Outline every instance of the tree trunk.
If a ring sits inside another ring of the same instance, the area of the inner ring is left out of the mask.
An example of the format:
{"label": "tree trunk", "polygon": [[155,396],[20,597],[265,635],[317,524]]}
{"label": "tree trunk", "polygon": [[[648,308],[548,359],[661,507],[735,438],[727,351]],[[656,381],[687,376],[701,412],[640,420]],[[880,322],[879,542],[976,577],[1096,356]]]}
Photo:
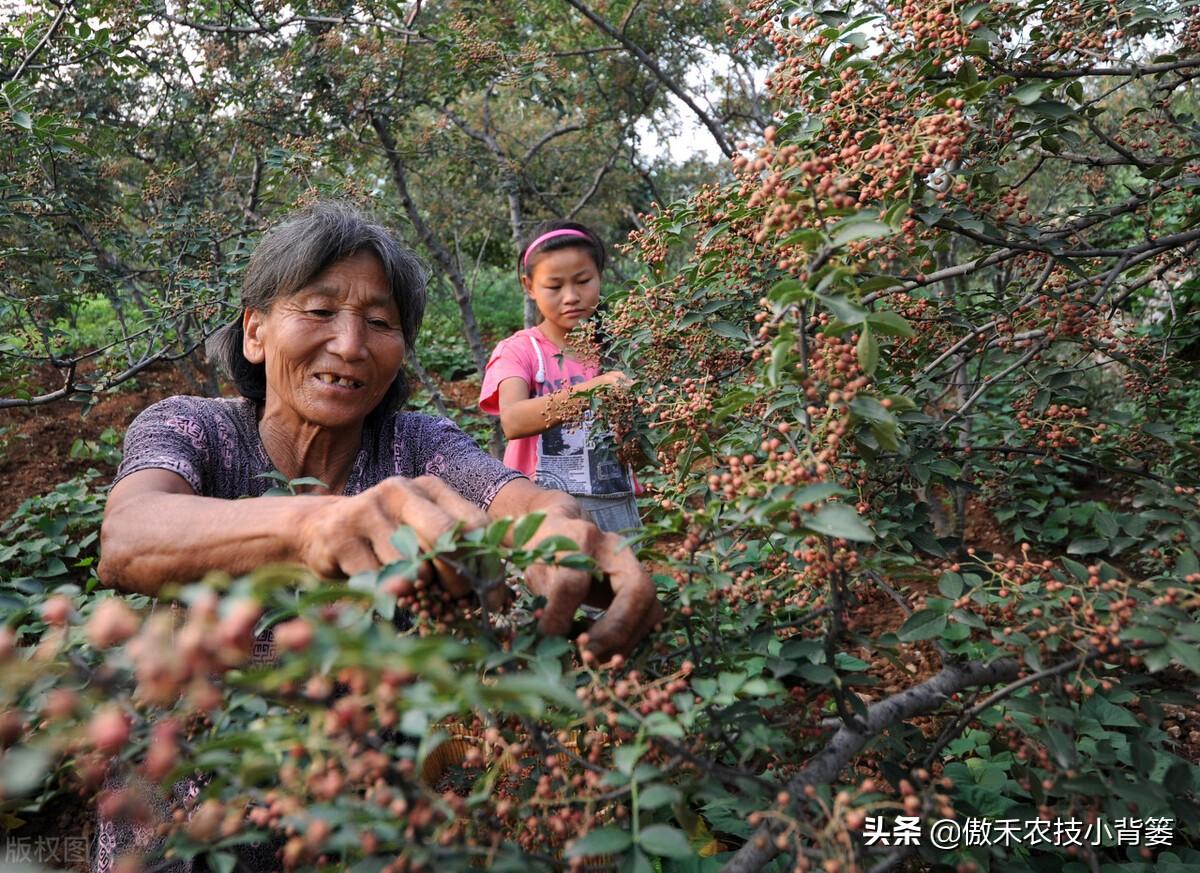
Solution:
{"label": "tree trunk", "polygon": [[[406,213],[423,244],[448,277],[463,320],[463,329],[479,374],[482,379],[488,357],[484,348],[471,301],[471,294],[458,264],[446,246],[424,219],[411,196],[407,182],[407,172],[386,122],[376,114],[371,114],[370,121],[385,150],[393,179]],[[500,457],[503,453],[503,437],[499,427],[499,420],[494,420],[490,448],[493,455]]]}

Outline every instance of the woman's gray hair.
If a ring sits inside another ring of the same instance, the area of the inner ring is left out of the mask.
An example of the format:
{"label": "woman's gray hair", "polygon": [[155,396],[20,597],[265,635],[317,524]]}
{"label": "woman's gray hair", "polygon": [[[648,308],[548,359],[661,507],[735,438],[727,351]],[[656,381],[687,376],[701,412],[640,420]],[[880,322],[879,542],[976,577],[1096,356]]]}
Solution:
{"label": "woman's gray hair", "polygon": [[[267,233],[253,252],[243,278],[242,309],[267,312],[276,301],[300,291],[328,267],[363,250],[372,252],[380,260],[399,311],[401,329],[407,349],[413,349],[424,314],[428,273],[424,264],[413,254],[400,246],[388,231],[345,202],[323,201],[299,211]],[[213,335],[208,347],[209,357],[218,361],[241,395],[260,403],[266,398],[266,370],[264,364],[253,364],[244,357],[242,320],[240,314],[236,321]],[[403,406],[409,395],[407,375],[403,367],[382,401],[368,418],[378,419]]]}

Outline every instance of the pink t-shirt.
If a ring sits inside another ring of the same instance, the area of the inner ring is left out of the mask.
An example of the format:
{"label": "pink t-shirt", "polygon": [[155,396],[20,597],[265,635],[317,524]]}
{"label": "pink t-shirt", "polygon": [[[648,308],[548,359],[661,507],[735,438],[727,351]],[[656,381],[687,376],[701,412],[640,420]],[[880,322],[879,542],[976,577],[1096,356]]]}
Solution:
{"label": "pink t-shirt", "polygon": [[[589,421],[573,426],[558,425],[541,434],[509,440],[503,463],[531,477],[541,485],[574,494],[615,495],[630,493],[634,488],[628,467],[617,462],[610,435],[592,434]],[[535,326],[517,332],[497,344],[486,367],[480,397],[480,407],[486,414],[499,415],[499,385],[508,378],[520,378],[530,387],[530,396],[543,396],[600,375],[598,367],[569,359]]]}

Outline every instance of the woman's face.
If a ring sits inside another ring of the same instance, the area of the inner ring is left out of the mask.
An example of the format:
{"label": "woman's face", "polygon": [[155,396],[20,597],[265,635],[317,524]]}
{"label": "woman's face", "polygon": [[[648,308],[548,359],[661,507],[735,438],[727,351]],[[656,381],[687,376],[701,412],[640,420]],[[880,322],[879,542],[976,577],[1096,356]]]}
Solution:
{"label": "woman's face", "polygon": [[369,251],[361,251],[332,265],[291,296],[276,300],[266,312],[248,310],[244,315],[244,354],[251,363],[265,363],[267,387],[265,415],[293,417],[296,423],[336,429],[360,426],[368,414],[380,403],[400,370],[406,352],[398,309],[379,258]]}

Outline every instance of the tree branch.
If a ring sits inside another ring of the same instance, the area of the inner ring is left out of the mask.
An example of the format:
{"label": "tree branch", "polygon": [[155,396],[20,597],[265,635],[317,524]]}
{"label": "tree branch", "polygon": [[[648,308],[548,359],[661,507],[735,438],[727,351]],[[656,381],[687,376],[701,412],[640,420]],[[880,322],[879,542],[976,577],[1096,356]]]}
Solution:
{"label": "tree branch", "polygon": [[735,153],[726,136],[722,125],[705,111],[639,46],[579,0],[565,0],[566,3],[574,8],[587,18],[598,28],[621,44],[695,114],[712,135],[723,154],[728,158],[732,158]]}
{"label": "tree branch", "polygon": [[43,49],[53,37],[70,7],[69,3],[64,2],[50,26],[46,32],[34,47],[22,60],[13,74],[6,81],[15,81],[22,75],[32,61]]}
{"label": "tree branch", "polygon": [[1091,76],[1136,77],[1159,74],[1189,68],[1200,67],[1200,57],[1190,57],[1182,60],[1152,64],[1117,67],[1107,67],[1099,66],[1074,68],[1069,70],[1019,70],[992,65],[999,72],[1021,79],[1073,79],[1082,76]]}
{"label": "tree branch", "polygon": [[597,192],[603,179],[611,169],[624,146],[622,141],[610,154],[609,158],[598,169],[593,178],[592,182],[587,191],[583,193],[574,206],[566,213],[565,218],[571,221],[582,210]]}
{"label": "tree branch", "polygon": [[337,26],[357,25],[377,28],[409,37],[419,36],[419,33],[406,27],[398,27],[378,20],[364,21],[350,17],[339,17],[295,15],[269,25],[248,26],[207,24],[182,18],[164,13],[159,14],[162,19],[185,27],[210,33],[245,35],[275,34],[293,24],[309,24]]}
{"label": "tree branch", "polygon": [[483,349],[473,311],[470,305],[470,292],[454,258],[439,237],[425,221],[409,192],[407,171],[387,124],[380,116],[368,111],[369,120],[384,149],[392,176],[406,213],[418,236],[450,280],[464,319],[464,325],[478,372],[482,374],[485,368],[487,359]]}
{"label": "tree branch", "polygon": [[579,131],[585,128],[581,125],[566,125],[566,126],[549,131],[541,137],[532,145],[525,152],[521,160],[522,164],[527,164],[536,154],[543,147],[553,139],[571,132]]}
{"label": "tree branch", "polygon": [[[1014,681],[1020,673],[1021,665],[1014,659],[1005,659],[989,664],[974,663],[947,666],[930,679],[868,706],[866,718],[841,727],[825,747],[788,781],[787,790],[792,797],[803,797],[806,786],[829,784],[866,744],[885,729],[920,714],[934,711],[955,694],[967,688]],[[756,873],[780,853],[774,842],[777,825],[770,823],[762,825],[721,869],[721,873]]]}

